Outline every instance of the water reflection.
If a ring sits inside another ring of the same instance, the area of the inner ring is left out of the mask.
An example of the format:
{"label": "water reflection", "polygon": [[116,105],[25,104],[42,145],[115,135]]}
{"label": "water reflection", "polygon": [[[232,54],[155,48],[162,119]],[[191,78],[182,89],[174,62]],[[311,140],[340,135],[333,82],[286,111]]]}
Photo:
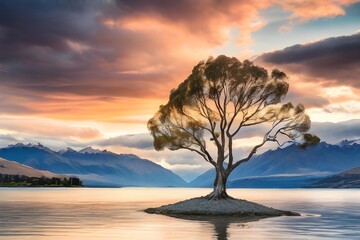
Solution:
{"label": "water reflection", "polygon": [[268,239],[327,239],[360,239],[360,190],[293,190],[247,189],[231,190],[231,195],[238,198],[242,198],[276,208],[295,211],[305,214],[300,217],[279,217],[262,219],[258,221],[247,221],[250,219],[224,218],[176,218],[160,215],[144,213],[144,209],[172,203],[189,198],[206,194],[209,189],[148,189],[127,189],[0,189],[0,239],[4,240],[23,239],[37,240],[110,239],[123,239],[172,240],[185,239],[189,240],[208,239],[235,240]]}
{"label": "water reflection", "polygon": [[239,229],[242,228],[249,228],[248,222],[252,222],[257,221],[263,218],[259,217],[243,217],[243,218],[227,216],[219,217],[221,216],[193,216],[181,215],[183,216],[177,215],[179,216],[172,216],[176,218],[182,219],[199,222],[199,221],[212,225],[214,230],[214,236],[215,236],[217,240],[229,240],[230,236],[228,232],[228,229],[232,223],[233,224]]}

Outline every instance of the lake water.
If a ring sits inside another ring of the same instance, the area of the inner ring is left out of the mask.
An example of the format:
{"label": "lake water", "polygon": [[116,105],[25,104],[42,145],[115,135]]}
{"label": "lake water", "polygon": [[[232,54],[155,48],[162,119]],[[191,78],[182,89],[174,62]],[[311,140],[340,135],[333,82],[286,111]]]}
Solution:
{"label": "lake water", "polygon": [[188,240],[203,239],[326,239],[360,239],[360,190],[310,189],[234,189],[228,190],[231,196],[256,202],[279,209],[297,211],[303,215],[300,217],[280,217],[263,219],[258,221],[244,223],[231,219],[226,218],[207,220],[188,220],[144,213],[143,209],[171,203],[189,198],[207,194],[210,189],[144,188],[126,188],[110,189],[83,188],[79,189],[71,188],[0,188],[0,239],[72,240],[93,239],[158,239],[184,239]]}

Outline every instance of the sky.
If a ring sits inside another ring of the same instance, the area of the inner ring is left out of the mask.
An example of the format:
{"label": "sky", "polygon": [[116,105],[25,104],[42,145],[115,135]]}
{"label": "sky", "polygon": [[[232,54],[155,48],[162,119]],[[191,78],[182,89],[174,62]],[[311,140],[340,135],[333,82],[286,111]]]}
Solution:
{"label": "sky", "polygon": [[[241,61],[248,59],[268,69],[279,68],[289,76],[290,89],[286,100],[304,104],[313,123],[311,131],[317,134],[325,141],[335,143],[343,139],[356,139],[360,137],[360,1],[350,0],[283,0],[256,0],[252,1],[232,0],[180,0],[176,1],[160,0],[105,0],[101,1],[41,0],[2,0],[0,7],[0,147],[19,142],[28,143],[40,143],[56,150],[68,147],[80,149],[90,145],[100,149],[107,149],[119,153],[132,153],[156,162],[189,180],[211,167],[195,154],[181,151],[175,153],[170,151],[156,152],[152,146],[152,139],[146,127],[147,120],[152,117],[160,105],[166,103],[170,91],[188,77],[194,65],[210,56],[224,55],[236,57]],[[256,141],[260,136],[256,131],[240,137],[237,143],[239,153],[246,150],[248,144]]]}

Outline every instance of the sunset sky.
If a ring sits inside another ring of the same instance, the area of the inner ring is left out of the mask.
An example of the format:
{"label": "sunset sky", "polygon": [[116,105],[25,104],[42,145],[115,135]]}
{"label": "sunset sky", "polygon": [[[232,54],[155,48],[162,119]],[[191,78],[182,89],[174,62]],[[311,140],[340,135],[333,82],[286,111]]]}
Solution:
{"label": "sunset sky", "polygon": [[[156,152],[152,147],[152,140],[146,128],[146,122],[157,111],[160,104],[166,103],[170,90],[174,88],[190,74],[193,66],[201,60],[222,54],[236,57],[242,60],[249,59],[269,69],[279,68],[289,76],[290,88],[286,101],[304,103],[313,123],[312,131],[319,135],[325,142],[336,143],[345,138],[352,139],[360,138],[360,1],[346,0],[319,0],[315,1],[283,0],[256,0],[252,1],[232,0],[176,0],[107,0],[99,1],[43,0],[21,1],[5,0],[0,3],[0,148],[17,142],[30,143],[41,143],[56,150],[68,147],[79,149],[90,145],[100,149],[107,149],[120,153],[132,153],[154,161],[176,172],[188,180],[211,167],[194,154],[185,152]],[[241,136],[238,142],[240,151],[249,142],[248,138],[256,140],[257,136],[253,134]]]}

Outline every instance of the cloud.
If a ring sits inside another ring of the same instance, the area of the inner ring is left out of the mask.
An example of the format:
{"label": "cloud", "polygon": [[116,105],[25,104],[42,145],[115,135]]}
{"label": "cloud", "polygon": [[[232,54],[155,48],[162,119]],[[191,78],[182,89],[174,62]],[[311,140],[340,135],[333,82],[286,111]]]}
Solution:
{"label": "cloud", "polygon": [[241,31],[245,32],[256,25],[255,23],[260,19],[259,10],[267,7],[272,3],[269,1],[254,1],[250,3],[247,1],[242,1],[228,0],[220,2],[207,0],[203,1],[194,1],[186,0],[171,2],[160,0],[153,1],[139,0],[131,1],[116,1],[120,9],[125,9],[124,16],[121,21],[136,21],[136,19],[143,20],[142,18],[153,19],[168,23],[174,27],[183,28],[188,32],[201,38],[213,44],[220,44],[228,37],[224,34],[224,29],[233,27],[237,28]]}
{"label": "cloud", "polygon": [[[138,128],[145,129],[146,120],[167,97],[170,90],[186,77],[195,63],[209,55],[210,50],[227,42],[229,37],[229,31],[234,28],[238,30],[236,44],[243,46],[252,44],[251,33],[259,29],[267,23],[261,16],[260,11],[278,2],[274,1],[256,1],[252,2],[231,0],[219,2],[215,1],[191,1],[187,0],[172,2],[158,0],[154,1],[137,0],[129,1],[46,1],[36,0],[31,2],[25,1],[0,1],[0,47],[3,51],[0,58],[0,71],[2,99],[0,106],[3,114],[30,115],[60,119],[84,120],[88,119],[121,123],[126,127],[130,123]],[[289,3],[288,8],[295,13],[304,8],[299,5],[294,6]],[[78,137],[92,131],[86,129],[86,133],[76,133]],[[74,131],[64,131],[72,135]]]}
{"label": "cloud", "polygon": [[[189,67],[202,58],[207,57],[206,51],[213,46],[221,43],[227,39],[226,35],[220,34],[224,28],[230,29],[231,25],[246,26],[247,22],[253,17],[253,13],[241,14],[246,9],[256,12],[256,8],[243,3],[234,8],[234,2],[220,5],[223,11],[219,11],[217,5],[209,1],[194,3],[187,0],[169,4],[165,1],[110,1],[88,2],[56,1],[47,2],[41,1],[23,2],[2,2],[0,6],[0,22],[1,30],[0,47],[4,50],[0,59],[2,76],[7,86],[28,91],[35,94],[48,93],[56,94],[63,93],[85,96],[143,96],[159,95],[165,87],[170,91],[171,85],[166,83],[180,80],[175,75],[185,72],[174,67],[184,65]],[[179,9],[187,10],[179,14]],[[109,22],[114,22],[111,28]],[[194,52],[199,57],[194,57]]]}
{"label": "cloud", "polygon": [[146,133],[142,134],[140,134],[124,135],[107,139],[105,139],[95,143],[96,145],[105,147],[112,146],[122,146],[130,148],[145,149],[153,149],[153,139],[151,135]]}
{"label": "cloud", "polygon": [[323,123],[316,122],[312,124],[311,131],[312,132],[318,135],[322,140],[323,141],[325,141],[329,143],[338,143],[342,140],[347,139],[351,140],[356,139],[360,139],[360,120],[350,120],[348,121],[347,121],[336,123],[325,122]]}
{"label": "cloud", "polygon": [[[116,14],[120,17],[122,11],[109,1],[90,2],[84,1],[76,3],[69,1],[35,1],[31,3],[24,1],[20,2],[0,2],[0,48],[3,49],[0,59],[0,77],[2,81],[2,90],[12,96],[12,102],[8,101],[8,108],[1,108],[6,112],[44,112],[48,109],[41,109],[44,103],[57,102],[59,106],[63,97],[70,101],[69,96],[74,96],[71,100],[72,108],[77,109],[78,99],[88,97],[97,98],[112,97],[114,101],[123,98],[152,98],[165,97],[173,85],[171,84],[182,70],[174,71],[174,64],[191,66],[193,63],[189,59],[174,48],[178,43],[172,41],[171,36],[161,36],[160,32],[134,31],[122,27],[114,29],[110,29],[101,22],[106,18],[114,7],[118,10]],[[26,101],[21,105],[31,105],[24,108],[16,107],[16,97]],[[68,112],[72,110],[64,108],[62,112]],[[52,110],[59,111],[56,107]]]}
{"label": "cloud", "polygon": [[210,169],[208,168],[203,168],[205,167],[201,164],[197,165],[191,164],[186,164],[182,163],[176,164],[169,164],[167,161],[163,160],[162,161],[157,164],[159,164],[165,168],[169,169],[177,174],[181,177],[186,181],[189,182],[208,170]]}
{"label": "cloud", "polygon": [[287,100],[297,103],[303,103],[306,108],[317,107],[321,107],[325,106],[330,103],[329,99],[326,98],[318,93],[313,95],[308,93],[309,94],[304,94],[304,92],[299,92],[291,90],[287,96],[286,97]]}
{"label": "cloud", "polygon": [[289,22],[285,24],[280,26],[279,29],[280,32],[288,32],[292,30],[294,23],[291,21],[289,21]]}
{"label": "cloud", "polygon": [[280,50],[264,54],[256,58],[256,63],[270,67],[276,67],[286,72],[289,77],[290,87],[289,93],[284,101],[291,101],[305,104],[308,113],[313,121],[326,121],[338,122],[360,117],[359,109],[360,97],[360,82],[358,77],[360,73],[360,34],[354,34],[354,35],[331,38],[315,41],[300,45],[296,45]]}
{"label": "cloud", "polygon": [[[55,120],[36,118],[38,119],[23,117],[16,117],[2,116],[0,119],[0,130],[3,131],[14,133],[17,135],[25,136],[25,135],[53,137],[64,138],[64,137],[76,139],[82,141],[87,141],[100,138],[102,137],[102,133],[98,129],[86,126],[87,127],[75,126],[70,126]],[[36,137],[33,138],[36,139]]]}
{"label": "cloud", "polygon": [[358,77],[360,73],[360,34],[355,34],[353,35],[330,38],[319,41],[301,45],[296,45],[280,50],[264,54],[257,59],[266,63],[281,66],[290,71],[295,73],[299,73],[316,78],[322,78],[322,82],[336,86],[348,85],[356,88],[360,88],[360,82]]}
{"label": "cloud", "polygon": [[[6,93],[12,98],[1,108],[4,113],[38,113],[57,118],[62,114],[53,115],[55,111],[73,115],[75,111],[78,118],[90,115],[91,109],[77,103],[85,98],[91,98],[93,104],[103,106],[100,99],[109,98],[108,104],[124,104],[123,99],[165,99],[171,89],[189,74],[192,66],[200,60],[208,57],[212,50],[227,43],[232,29],[237,29],[238,35],[234,43],[241,47],[242,52],[246,52],[246,46],[253,44],[251,34],[266,25],[266,20],[261,17],[261,11],[275,4],[279,4],[284,8],[305,19],[312,19],[332,16],[344,13],[335,11],[349,5],[353,1],[322,1],[322,5],[315,3],[317,11],[307,11],[315,8],[311,4],[301,3],[297,1],[240,1],[236,0],[214,1],[210,0],[200,1],[183,0],[172,2],[162,0],[150,1],[141,0],[97,1],[44,1],[40,0],[28,1],[0,1],[0,47],[2,51],[0,58],[0,77],[2,81],[1,91]],[[107,106],[107,111],[92,117],[111,118],[114,112]],[[59,106],[65,98],[66,105],[62,110]],[[140,104],[135,106],[143,111],[147,111]]]}
{"label": "cloud", "polygon": [[0,134],[0,146],[6,146],[11,144],[15,144],[19,142],[19,139],[18,139],[13,136],[9,134]]}
{"label": "cloud", "polygon": [[[189,180],[194,178],[212,167],[209,163],[205,161],[198,155],[189,151],[184,150],[172,151],[167,150],[163,151],[155,151],[152,147],[152,137],[146,133],[141,134],[123,135],[111,138],[101,138],[93,140],[79,140],[65,136],[68,134],[60,135],[56,134],[52,135],[43,131],[43,135],[37,135],[32,132],[26,132],[21,134],[13,132],[9,128],[8,133],[0,134],[0,143],[1,147],[20,142],[25,143],[31,143],[35,144],[39,142],[55,150],[58,150],[70,147],[78,150],[87,146],[92,146],[96,148],[105,149],[118,153],[135,154],[142,158],[151,160],[163,166],[172,170]],[[336,123],[324,122],[313,122],[310,132],[318,135],[324,141],[331,143],[337,143],[344,139],[360,139],[360,119]],[[234,155],[238,158],[245,157],[251,148],[250,145],[254,145],[258,143],[262,136],[263,132],[267,127],[263,126],[260,128],[245,128],[241,136],[235,140],[235,144]],[[268,144],[260,149],[259,154],[269,149],[273,149],[277,148],[277,144]],[[51,128],[51,126],[47,125],[43,128]],[[59,131],[64,130],[59,127]]]}
{"label": "cloud", "polygon": [[286,67],[281,67],[281,70],[285,71],[289,79],[290,88],[285,98],[282,102],[292,102],[295,104],[303,103],[306,109],[317,108],[321,108],[330,104],[333,99],[332,97],[325,94],[326,91],[322,83],[323,79],[317,79],[313,77],[305,76],[294,72],[288,71]]}
{"label": "cloud", "polygon": [[338,122],[345,121],[349,119],[360,119],[360,101],[358,100],[352,100],[348,101],[344,101],[331,103],[327,105],[322,108],[317,108],[311,109],[310,108],[309,113],[314,121],[325,121]]}
{"label": "cloud", "polygon": [[279,1],[279,3],[283,8],[292,12],[290,18],[293,19],[304,22],[321,18],[333,18],[340,15],[345,15],[344,7],[352,4],[358,2],[357,0],[340,0],[330,1],[326,0],[308,1],[284,0],[286,1]]}

